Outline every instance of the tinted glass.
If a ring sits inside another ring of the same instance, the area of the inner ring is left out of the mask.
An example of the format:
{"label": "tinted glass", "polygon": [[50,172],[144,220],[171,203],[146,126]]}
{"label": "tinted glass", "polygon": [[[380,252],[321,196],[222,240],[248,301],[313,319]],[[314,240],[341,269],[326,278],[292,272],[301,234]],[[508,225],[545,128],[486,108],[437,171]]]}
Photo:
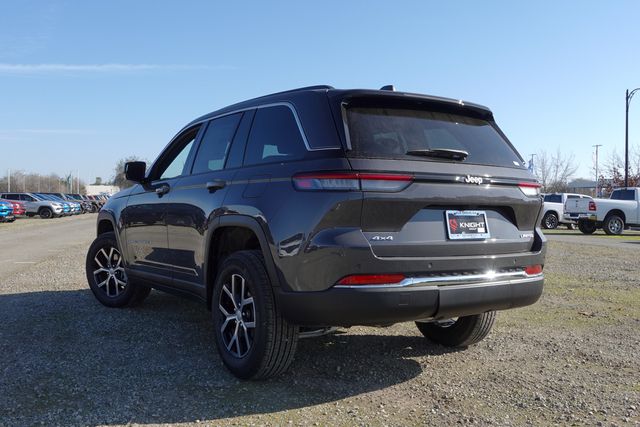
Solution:
{"label": "tinted glass", "polygon": [[243,114],[239,113],[216,119],[210,122],[202,138],[195,160],[194,166],[192,172],[193,174],[219,170],[223,169],[227,154],[242,115]]}
{"label": "tinted glass", "polygon": [[522,161],[511,146],[489,122],[481,119],[442,112],[412,109],[356,107],[347,109],[347,118],[352,150],[349,154],[357,157],[407,159],[422,161],[450,161],[442,159],[409,155],[405,154],[411,150],[448,149],[468,151],[467,163],[523,168]]}
{"label": "tinted glass", "polygon": [[161,174],[160,179],[168,179],[176,177],[182,175],[189,154],[194,142],[195,137],[182,148],[176,156],[169,164]]}
{"label": "tinted glass", "polygon": [[286,106],[277,106],[273,107],[261,108],[256,112],[246,148],[244,164],[247,165],[295,160],[303,157],[306,150],[303,139],[292,111]]}
{"label": "tinted glass", "polygon": [[562,196],[560,195],[547,195],[543,198],[545,202],[560,203],[562,202]]}
{"label": "tinted glass", "polygon": [[20,200],[19,195],[13,194],[6,194],[8,195],[3,195],[3,197],[2,198],[10,200]]}
{"label": "tinted glass", "polygon": [[636,191],[632,190],[622,189],[624,190],[614,190],[611,195],[611,199],[622,200],[635,200],[635,192]]}
{"label": "tinted glass", "polygon": [[581,196],[573,195],[569,195],[568,194],[567,199],[579,199],[580,197]]}

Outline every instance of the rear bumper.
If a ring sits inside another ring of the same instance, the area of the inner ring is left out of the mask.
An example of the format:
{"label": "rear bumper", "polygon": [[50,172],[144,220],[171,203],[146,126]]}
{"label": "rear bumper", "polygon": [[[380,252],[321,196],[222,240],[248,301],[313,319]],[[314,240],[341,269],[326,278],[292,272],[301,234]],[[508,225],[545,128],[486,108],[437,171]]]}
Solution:
{"label": "rear bumper", "polygon": [[281,290],[277,292],[278,303],[283,314],[288,321],[295,324],[309,326],[332,326],[377,325],[419,320],[449,318],[482,313],[493,310],[502,310],[530,305],[536,302],[542,294],[544,278],[541,274],[532,277],[499,279],[475,283],[462,283],[441,285],[425,283],[407,286],[380,286],[339,288],[335,287],[322,292],[285,292]]}
{"label": "rear bumper", "polygon": [[[597,221],[597,215],[594,213],[582,213],[578,214],[576,214],[569,216],[575,221],[584,220]],[[568,218],[568,214],[563,217]]]}

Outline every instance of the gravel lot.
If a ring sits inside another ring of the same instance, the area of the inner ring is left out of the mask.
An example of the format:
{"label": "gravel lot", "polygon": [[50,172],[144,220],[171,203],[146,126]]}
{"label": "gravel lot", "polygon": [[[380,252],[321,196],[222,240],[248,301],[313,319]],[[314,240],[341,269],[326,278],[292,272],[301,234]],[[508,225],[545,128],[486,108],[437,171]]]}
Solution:
{"label": "gravel lot", "polygon": [[[342,330],[340,334],[301,341],[291,372],[268,382],[245,382],[235,379],[224,368],[215,350],[207,312],[202,304],[155,292],[137,309],[107,309],[96,302],[84,282],[84,255],[94,233],[93,224],[78,228],[75,241],[60,247],[45,259],[0,275],[0,426],[162,424],[207,425],[432,425],[473,424],[521,425],[640,425],[640,285],[638,244],[611,247],[550,240],[546,278],[545,296],[534,306],[500,313],[492,333],[482,343],[463,351],[452,351],[425,341],[412,323],[379,329],[361,327]],[[25,246],[39,244],[28,239],[27,228],[37,227],[54,232],[58,226],[47,224],[0,229],[0,242],[11,233],[25,233]],[[21,247],[1,247],[0,258],[8,259]]]}

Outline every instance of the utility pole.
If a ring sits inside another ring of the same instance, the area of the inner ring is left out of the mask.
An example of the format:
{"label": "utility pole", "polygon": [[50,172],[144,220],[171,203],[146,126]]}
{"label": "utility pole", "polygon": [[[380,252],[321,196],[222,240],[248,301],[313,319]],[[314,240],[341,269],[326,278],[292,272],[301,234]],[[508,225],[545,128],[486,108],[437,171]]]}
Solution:
{"label": "utility pole", "polygon": [[11,192],[11,169],[8,169],[8,190],[6,191]]}
{"label": "utility pole", "polygon": [[535,154],[530,154],[531,157],[529,165],[529,169],[531,173],[534,173],[534,157],[537,155]]}
{"label": "utility pole", "polygon": [[598,186],[599,181],[598,166],[598,151],[602,144],[597,144],[592,146],[595,147],[595,197],[599,197]]}
{"label": "utility pole", "polygon": [[636,88],[630,92],[627,88],[626,92],[625,105],[625,180],[624,184],[626,188],[628,186],[629,157],[628,140],[628,124],[629,108],[631,100],[634,95],[640,88]]}

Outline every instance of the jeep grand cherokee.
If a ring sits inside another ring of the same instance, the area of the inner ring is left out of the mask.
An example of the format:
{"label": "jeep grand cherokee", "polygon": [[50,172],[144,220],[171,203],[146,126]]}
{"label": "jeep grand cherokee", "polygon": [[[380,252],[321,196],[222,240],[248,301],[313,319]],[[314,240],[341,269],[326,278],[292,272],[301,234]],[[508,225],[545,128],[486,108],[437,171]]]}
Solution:
{"label": "jeep grand cherokee", "polygon": [[456,100],[387,90],[338,90],[325,85],[278,93],[232,105],[192,121],[173,138],[148,170],[142,161],[126,164],[126,177],[137,184],[113,196],[99,213],[96,239],[88,251],[86,270],[90,288],[101,303],[111,307],[133,306],[144,300],[152,288],[198,298],[211,310],[217,347],[224,363],[237,377],[259,379],[282,373],[292,361],[301,329],[359,325],[385,325],[413,320],[424,337],[446,346],[468,346],[485,338],[493,324],[496,311],[533,304],[542,293],[545,240],[538,227],[541,205],[539,186],[486,107]]}

